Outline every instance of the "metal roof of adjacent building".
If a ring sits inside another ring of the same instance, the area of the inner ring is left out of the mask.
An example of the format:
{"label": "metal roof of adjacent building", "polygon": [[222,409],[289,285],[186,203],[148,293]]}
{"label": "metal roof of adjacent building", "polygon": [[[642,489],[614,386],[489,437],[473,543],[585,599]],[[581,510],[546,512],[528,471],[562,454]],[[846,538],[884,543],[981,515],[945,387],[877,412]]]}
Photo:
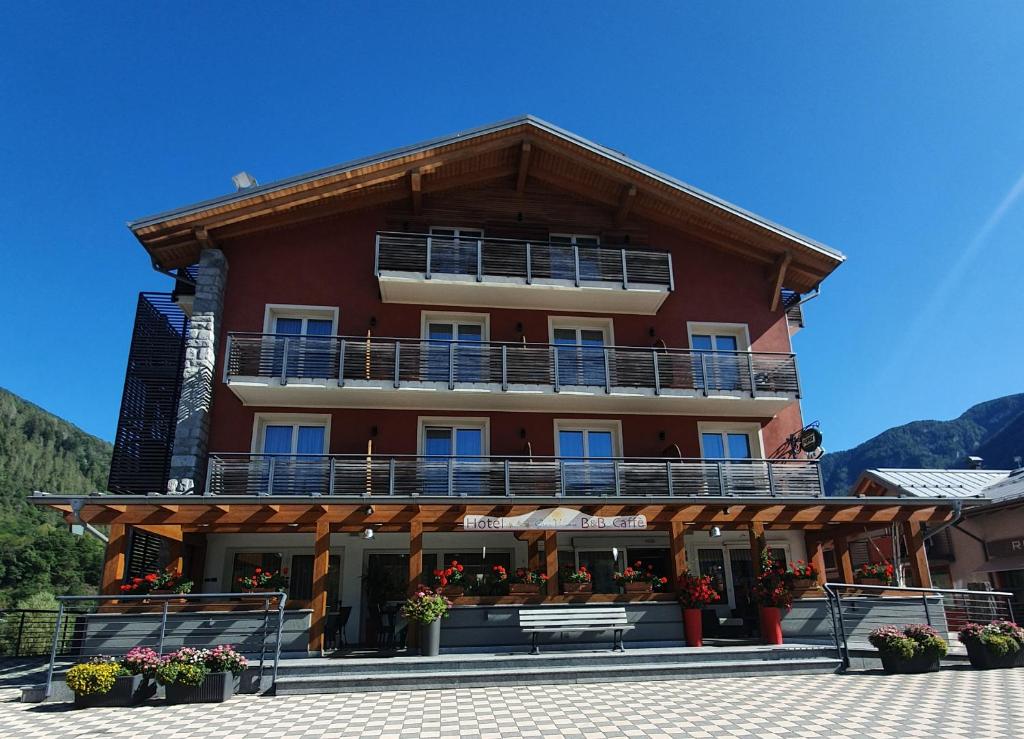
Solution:
{"label": "metal roof of adjacent building", "polygon": [[[992,498],[991,490],[1011,476],[1011,472],[1007,470],[970,470],[881,468],[865,470],[861,476],[861,480],[868,478],[887,488],[889,494],[898,496],[921,497]],[[1019,475],[1022,488],[1020,492],[1024,493],[1024,475]]]}

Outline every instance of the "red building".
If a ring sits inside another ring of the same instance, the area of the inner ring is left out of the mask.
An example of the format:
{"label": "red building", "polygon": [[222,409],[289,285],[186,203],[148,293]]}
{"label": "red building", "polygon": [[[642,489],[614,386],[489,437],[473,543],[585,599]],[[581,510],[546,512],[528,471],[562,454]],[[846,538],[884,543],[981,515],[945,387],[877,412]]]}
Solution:
{"label": "red building", "polygon": [[[644,616],[631,638],[651,644],[678,639],[679,610],[671,586],[685,568],[715,576],[723,595],[720,615],[744,619],[756,556],[767,547],[777,558],[821,560],[822,542],[834,542],[841,574],[852,578],[844,537],[868,521],[906,525],[919,583],[928,584],[919,527],[950,518],[942,501],[824,498],[817,462],[800,450],[800,382],[791,337],[802,326],[801,303],[845,259],[840,253],[546,122],[527,116],[265,185],[239,175],[237,193],[135,221],[129,225],[155,266],[177,280],[173,297],[145,294],[140,299],[108,496],[79,500],[50,498],[42,502],[112,526],[103,588],[115,594],[142,542],[163,542],[163,559],[185,567],[206,592],[226,591],[257,567],[287,572],[292,605],[309,609],[310,650],[320,652],[330,612],[351,609],[345,630],[351,642],[378,628],[381,607],[455,558],[466,566],[468,589],[442,639],[448,649],[508,644],[514,634],[481,626],[480,615],[525,603],[626,603]],[[547,571],[547,593],[502,595],[485,576],[497,565]],[[611,575],[638,560],[668,579],[661,592],[622,594]],[[554,572],[564,566],[586,566],[594,575],[592,594],[561,595]]]}

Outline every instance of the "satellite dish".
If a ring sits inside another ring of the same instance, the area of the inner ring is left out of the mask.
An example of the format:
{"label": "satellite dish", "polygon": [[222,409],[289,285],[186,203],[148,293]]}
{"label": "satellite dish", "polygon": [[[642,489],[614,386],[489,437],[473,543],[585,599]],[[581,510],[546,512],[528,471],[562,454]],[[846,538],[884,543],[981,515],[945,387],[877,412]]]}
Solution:
{"label": "satellite dish", "polygon": [[799,441],[800,448],[805,452],[810,453],[820,448],[823,438],[820,429],[813,427],[809,427],[801,430]]}

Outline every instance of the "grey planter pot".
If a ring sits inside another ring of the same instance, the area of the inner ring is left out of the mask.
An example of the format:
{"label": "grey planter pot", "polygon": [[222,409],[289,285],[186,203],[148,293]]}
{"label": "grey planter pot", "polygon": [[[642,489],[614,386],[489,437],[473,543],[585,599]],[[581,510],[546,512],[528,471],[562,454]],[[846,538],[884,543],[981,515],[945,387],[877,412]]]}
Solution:
{"label": "grey planter pot", "polygon": [[979,640],[964,642],[972,667],[980,669],[992,669],[1024,667],[1024,647],[1013,653],[1002,655],[997,655],[993,653]]}
{"label": "grey planter pot", "polygon": [[224,702],[232,696],[235,690],[235,679],[231,672],[214,672],[209,674],[200,686],[190,686],[175,684],[165,686],[166,701],[170,704],[209,703],[217,703]]}
{"label": "grey planter pot", "polygon": [[114,687],[106,694],[75,695],[74,703],[77,708],[121,706],[128,706],[137,704],[154,695],[156,690],[156,684],[140,675],[116,677]]}
{"label": "grey planter pot", "polygon": [[888,674],[912,674],[938,671],[940,667],[940,660],[939,656],[919,655],[908,660],[890,652],[880,652],[883,669]]}
{"label": "grey planter pot", "polygon": [[420,652],[422,656],[439,656],[440,640],[441,623],[439,619],[427,624],[420,624]]}

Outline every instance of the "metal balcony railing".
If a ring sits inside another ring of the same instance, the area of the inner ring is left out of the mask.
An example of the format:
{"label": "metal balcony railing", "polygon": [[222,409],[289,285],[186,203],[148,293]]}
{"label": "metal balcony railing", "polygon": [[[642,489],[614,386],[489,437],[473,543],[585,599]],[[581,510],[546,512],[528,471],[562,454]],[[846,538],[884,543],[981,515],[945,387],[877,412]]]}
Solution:
{"label": "metal balcony railing", "polygon": [[818,463],[814,460],[767,459],[737,460],[658,458],[622,458],[592,459],[541,457],[485,457],[249,454],[245,453],[211,453],[205,494],[221,496],[239,495],[364,496],[463,496],[472,497],[511,496],[572,497],[580,496],[647,497],[818,497],[824,494]]}
{"label": "metal balcony railing", "polygon": [[620,284],[623,289],[629,289],[631,285],[659,285],[674,290],[674,280],[670,253],[652,250],[506,239],[457,237],[395,232],[379,232],[376,237],[375,254],[375,275],[390,271],[419,273],[428,279],[441,274],[470,276],[481,282],[488,278],[520,278],[530,285],[536,280],[568,280],[579,286],[585,282],[608,282]]}
{"label": "metal balcony railing", "polygon": [[293,379],[336,380],[340,387],[349,381],[384,381],[399,389],[404,383],[440,383],[452,388],[486,384],[508,391],[511,386],[545,386],[558,393],[565,386],[602,388],[609,393],[614,388],[646,389],[658,395],[665,391],[694,391],[705,396],[726,393],[800,395],[795,355],[787,353],[701,351],[681,349],[453,341],[392,338],[338,337],[234,333],[229,335],[225,380],[237,377],[278,378],[282,385]]}

